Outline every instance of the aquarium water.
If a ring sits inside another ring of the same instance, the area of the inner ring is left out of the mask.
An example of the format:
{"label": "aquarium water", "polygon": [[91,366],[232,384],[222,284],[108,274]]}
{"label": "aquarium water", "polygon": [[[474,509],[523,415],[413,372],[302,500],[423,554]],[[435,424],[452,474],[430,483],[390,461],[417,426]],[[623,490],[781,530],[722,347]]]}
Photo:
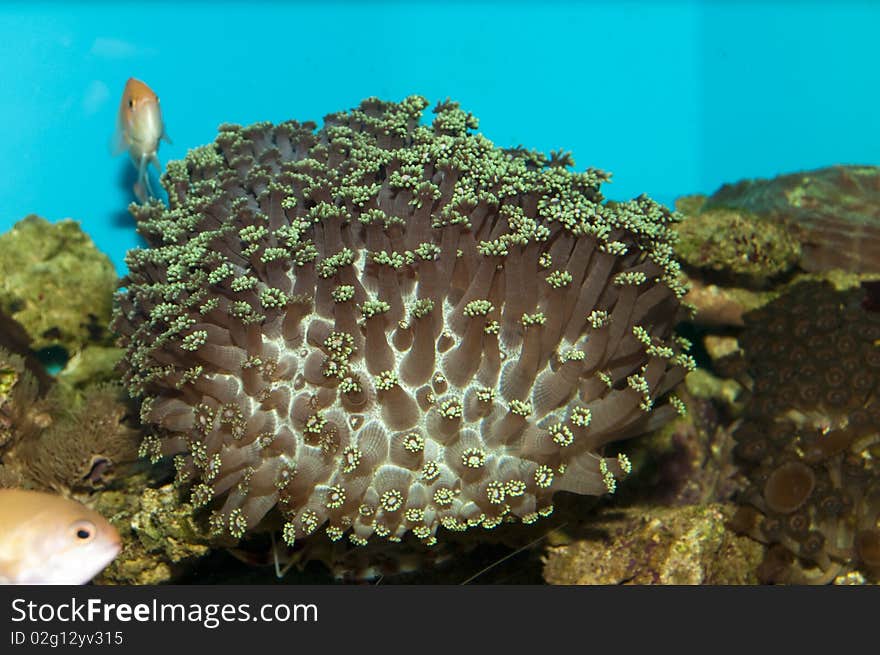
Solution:
{"label": "aquarium water", "polygon": [[613,172],[613,182],[603,188],[611,199],[626,199],[645,193],[669,205],[682,194],[713,191],[725,182],[841,163],[874,163],[880,150],[876,40],[880,4],[869,2],[592,1],[582,2],[134,2],[2,3],[0,16],[0,233],[32,212],[52,220],[75,218],[123,274],[125,251],[140,243],[126,206],[133,200],[134,167],[125,155],[112,157],[109,149],[123,86],[130,76],[146,81],[159,95],[171,144],[162,144],[158,158],[164,163],[214,139],[219,123],[320,119],[328,113],[351,108],[370,95],[393,101],[418,93],[434,104],[449,97],[480,118],[480,131],[502,148],[522,145],[547,152],[561,148],[572,152],[577,170],[594,167]]}

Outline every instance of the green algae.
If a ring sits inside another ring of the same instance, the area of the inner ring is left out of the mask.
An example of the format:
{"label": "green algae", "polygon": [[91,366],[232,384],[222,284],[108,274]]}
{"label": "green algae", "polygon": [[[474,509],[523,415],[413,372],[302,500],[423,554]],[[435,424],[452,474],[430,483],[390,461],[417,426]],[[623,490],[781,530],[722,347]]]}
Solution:
{"label": "green algae", "polygon": [[52,223],[33,214],[19,221],[10,231],[0,235],[0,308],[23,326],[32,339],[31,347],[36,350],[61,346],[69,354],[78,352],[85,343],[109,339],[107,328],[112,310],[112,294],[117,284],[117,277],[110,259],[96,248],[90,237],[83,231],[78,222],[68,219]]}
{"label": "green algae", "polygon": [[122,356],[123,350],[114,346],[87,345],[73,356],[57,377],[60,384],[73,388],[82,388],[90,384],[115,381],[120,377],[116,367]]}
{"label": "green algae", "polygon": [[94,580],[98,584],[157,584],[173,581],[193,561],[207,554],[210,550],[207,529],[194,518],[192,506],[180,499],[178,490],[171,485],[155,488],[148,487],[148,476],[141,474],[128,479],[125,489],[102,492],[94,496],[94,507],[110,520],[118,529],[123,541],[123,547],[117,558]]}
{"label": "green algae", "polygon": [[0,364],[0,406],[3,403],[10,393],[13,387],[19,379],[20,374],[17,369],[4,363]]}
{"label": "green algae", "polygon": [[678,211],[686,211],[685,218],[676,228],[679,238],[675,251],[683,263],[690,268],[722,274],[734,281],[743,282],[746,286],[763,287],[767,282],[791,272],[801,259],[801,245],[785,226],[763,218],[744,210],[722,208],[706,209],[701,207],[695,211],[699,201],[692,197],[677,204]]}
{"label": "green algae", "polygon": [[686,376],[685,382],[688,392],[695,397],[715,401],[722,406],[733,406],[737,401],[743,390],[741,385],[734,380],[717,377],[704,369],[696,369]]}
{"label": "green algae", "polygon": [[730,504],[717,504],[677,507],[635,506],[600,515],[593,525],[594,536],[548,548],[545,558],[544,579],[551,584],[656,584],[666,585],[727,584],[756,584],[755,570],[763,554],[762,546],[727,529],[726,525],[735,510]]}

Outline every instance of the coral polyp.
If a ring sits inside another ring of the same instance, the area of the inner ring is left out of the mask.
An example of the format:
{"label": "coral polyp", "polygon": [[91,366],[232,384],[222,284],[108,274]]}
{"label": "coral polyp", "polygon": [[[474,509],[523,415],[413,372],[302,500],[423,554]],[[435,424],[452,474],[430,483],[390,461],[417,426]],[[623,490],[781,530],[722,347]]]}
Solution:
{"label": "coral polyp", "polygon": [[878,354],[880,350],[880,315],[865,310],[862,290],[836,291],[829,284],[808,282],[796,285],[791,291],[746,317],[748,327],[742,338],[752,382],[752,397],[743,421],[734,434],[739,462],[750,482],[734,527],[771,546],[760,573],[765,582],[826,582],[852,572],[875,579],[880,572],[877,545],[880,541],[880,449],[880,405],[877,401]]}
{"label": "coral polyp", "polygon": [[132,209],[150,248],[131,251],[114,325],[125,348],[125,381],[131,394],[142,399],[141,419],[155,428],[140,450],[155,460],[173,456],[179,483],[190,487],[193,506],[210,508],[214,532],[237,540],[256,528],[269,512],[280,511],[288,544],[323,529],[329,537],[363,545],[374,534],[397,542],[409,533],[432,545],[439,526],[456,531],[514,520],[530,523],[552,512],[554,492],[610,493],[629,467],[625,457],[602,457],[604,445],[656,428],[677,412],[667,397],[692,363],[672,334],[683,293],[671,247],[675,214],[647,198],[607,204],[599,191],[605,172],[569,172],[570,157],[499,149],[475,131],[477,120],[449,101],[437,105],[432,126],[420,123],[426,100],[413,96],[397,104],[369,98],[353,111],[328,115],[319,131],[313,123],[222,125],[217,140],[168,165],[163,181],[171,204],[152,203]]}

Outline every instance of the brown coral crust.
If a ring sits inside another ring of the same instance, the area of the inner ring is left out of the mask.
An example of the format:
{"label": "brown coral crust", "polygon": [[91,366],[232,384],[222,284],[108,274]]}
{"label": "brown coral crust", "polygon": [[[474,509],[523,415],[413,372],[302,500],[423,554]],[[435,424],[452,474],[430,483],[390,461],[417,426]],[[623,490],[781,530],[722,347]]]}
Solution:
{"label": "brown coral crust", "polygon": [[752,485],[743,495],[744,507],[734,523],[738,530],[772,546],[760,573],[765,582],[827,582],[854,571],[873,578],[878,574],[875,544],[880,516],[880,467],[878,461],[880,407],[877,400],[880,355],[880,314],[864,310],[862,290],[836,291],[827,283],[798,283],[789,293],[746,316],[747,328],[741,340],[753,388],[744,419],[734,434],[738,462]]}

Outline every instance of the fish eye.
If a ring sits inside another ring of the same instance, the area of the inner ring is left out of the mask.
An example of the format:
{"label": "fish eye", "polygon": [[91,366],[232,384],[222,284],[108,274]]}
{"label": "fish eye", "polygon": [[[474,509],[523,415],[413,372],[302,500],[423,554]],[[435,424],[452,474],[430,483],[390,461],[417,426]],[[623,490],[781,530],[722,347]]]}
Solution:
{"label": "fish eye", "polygon": [[73,523],[71,527],[71,531],[77,542],[82,543],[86,543],[92,540],[96,533],[96,526],[91,521],[85,520],[81,520]]}
{"label": "fish eye", "polygon": [[134,106],[134,102],[132,98],[129,98],[128,103],[128,107],[132,110]]}

